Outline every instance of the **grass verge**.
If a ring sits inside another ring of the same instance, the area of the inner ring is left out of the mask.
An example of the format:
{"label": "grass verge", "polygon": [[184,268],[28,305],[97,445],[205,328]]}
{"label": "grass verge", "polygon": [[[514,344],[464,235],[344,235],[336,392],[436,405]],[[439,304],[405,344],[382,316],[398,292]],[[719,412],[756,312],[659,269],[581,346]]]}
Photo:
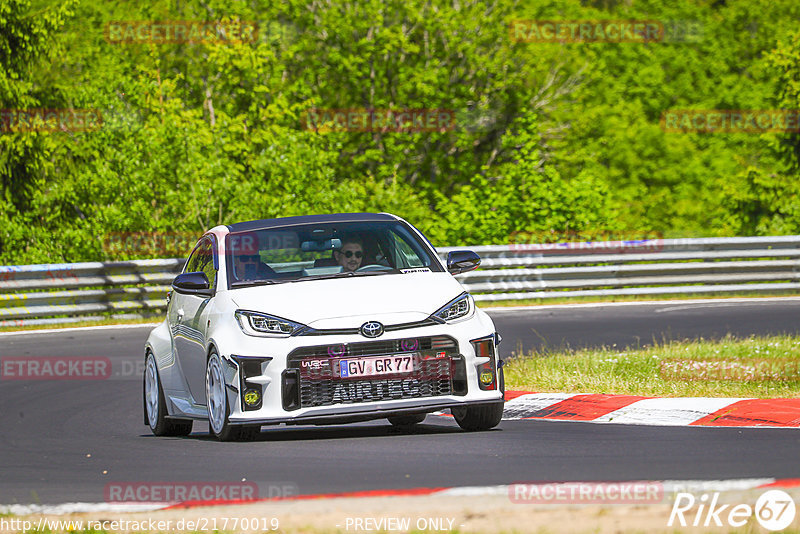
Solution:
{"label": "grass verge", "polygon": [[727,338],[717,341],[689,341],[673,342],[622,352],[609,348],[535,352],[510,360],[505,367],[506,389],[542,392],[619,394],[672,397],[752,397],[757,398],[800,397],[800,336],[772,336],[741,339]]}

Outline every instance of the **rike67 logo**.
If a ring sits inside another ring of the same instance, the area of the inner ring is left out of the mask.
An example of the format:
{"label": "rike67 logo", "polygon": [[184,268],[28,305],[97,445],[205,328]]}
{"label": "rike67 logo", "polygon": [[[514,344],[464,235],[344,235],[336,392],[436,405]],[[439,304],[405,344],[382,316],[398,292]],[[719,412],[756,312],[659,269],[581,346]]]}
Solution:
{"label": "rike67 logo", "polygon": [[754,507],[747,504],[719,504],[720,493],[716,492],[711,495],[704,493],[697,499],[694,494],[681,492],[677,494],[669,518],[667,526],[671,527],[677,524],[681,526],[721,527],[725,525],[740,528],[746,525],[753,516],[764,529],[771,531],[778,531],[787,528],[794,520],[796,512],[795,504],[791,496],[782,490],[769,490],[762,494],[757,500]]}

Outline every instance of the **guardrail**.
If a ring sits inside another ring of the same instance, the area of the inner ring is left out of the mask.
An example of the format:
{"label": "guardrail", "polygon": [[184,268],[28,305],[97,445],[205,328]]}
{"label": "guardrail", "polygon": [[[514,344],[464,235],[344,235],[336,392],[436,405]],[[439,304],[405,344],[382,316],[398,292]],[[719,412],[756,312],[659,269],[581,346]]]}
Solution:
{"label": "guardrail", "polygon": [[186,259],[157,259],[116,262],[102,262],[9,266],[0,266],[0,326],[34,324],[64,323],[102,319],[111,314],[118,318],[144,318],[166,310],[166,295],[174,278],[182,269]]}
{"label": "guardrail", "polygon": [[[482,257],[481,269],[457,276],[478,301],[563,298],[568,297],[752,292],[758,293],[790,292],[800,289],[800,236],[718,238],[476,246],[438,248],[443,259],[450,250],[472,249]],[[120,318],[146,317],[163,314],[170,282],[183,267],[184,259],[162,259],[118,262],[12,266],[0,266],[0,325],[62,323],[97,319],[113,315]]]}
{"label": "guardrail", "polygon": [[[800,290],[800,236],[777,236],[773,237],[753,237],[650,240],[518,245],[484,246],[471,247],[482,259],[481,269],[458,276],[478,301],[488,301],[603,296],[757,292],[762,294]],[[458,248],[438,248],[441,255]]]}

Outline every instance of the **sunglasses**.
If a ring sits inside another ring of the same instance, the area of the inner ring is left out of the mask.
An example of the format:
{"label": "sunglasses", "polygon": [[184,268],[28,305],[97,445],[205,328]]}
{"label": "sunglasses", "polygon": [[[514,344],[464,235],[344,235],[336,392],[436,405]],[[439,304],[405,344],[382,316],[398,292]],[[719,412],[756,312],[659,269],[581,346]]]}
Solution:
{"label": "sunglasses", "polygon": [[255,262],[260,260],[260,256],[256,254],[257,255],[238,255],[237,259],[242,262]]}
{"label": "sunglasses", "polygon": [[344,252],[340,252],[340,254],[342,254],[347,258],[351,258],[354,254],[356,258],[362,258],[364,252],[360,251],[356,251],[354,252],[349,250]]}

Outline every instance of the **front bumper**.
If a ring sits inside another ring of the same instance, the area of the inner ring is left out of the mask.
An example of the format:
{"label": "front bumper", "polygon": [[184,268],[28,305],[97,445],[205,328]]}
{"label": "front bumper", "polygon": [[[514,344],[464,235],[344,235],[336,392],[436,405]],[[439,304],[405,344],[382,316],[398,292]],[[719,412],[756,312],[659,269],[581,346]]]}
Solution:
{"label": "front bumper", "polygon": [[313,425],[342,424],[366,421],[391,417],[435,412],[453,408],[468,406],[480,406],[498,402],[503,403],[502,399],[489,402],[483,401],[455,402],[449,402],[443,399],[438,399],[434,402],[427,402],[405,407],[387,407],[381,408],[364,406],[352,407],[340,407],[327,414],[317,412],[313,413],[307,413],[301,416],[262,419],[249,417],[245,419],[230,420],[230,424],[260,424]]}
{"label": "front bumper", "polygon": [[[240,351],[223,355],[230,365],[227,375],[231,424],[327,424],[354,422],[398,415],[428,413],[455,407],[501,402],[503,398],[500,364],[497,359],[496,349],[492,345],[494,371],[497,377],[495,389],[486,390],[479,383],[479,369],[486,369],[486,357],[477,355],[472,341],[478,338],[495,338],[494,326],[485,314],[478,312],[472,318],[458,323],[423,327],[384,334],[379,341],[371,341],[359,335],[343,335],[283,338],[265,340],[246,336],[236,340]],[[339,376],[339,361],[343,358],[355,358],[396,354],[403,340],[421,340],[418,350],[408,350],[403,353],[415,354],[419,372],[385,377],[370,377],[362,380],[344,379]],[[255,390],[260,393],[260,401],[254,405],[245,405],[244,392]],[[320,352],[323,347],[346,347],[346,354],[342,355]],[[432,346],[424,340],[450,339],[450,346]],[[371,345],[386,344],[387,348],[381,351]]]}

